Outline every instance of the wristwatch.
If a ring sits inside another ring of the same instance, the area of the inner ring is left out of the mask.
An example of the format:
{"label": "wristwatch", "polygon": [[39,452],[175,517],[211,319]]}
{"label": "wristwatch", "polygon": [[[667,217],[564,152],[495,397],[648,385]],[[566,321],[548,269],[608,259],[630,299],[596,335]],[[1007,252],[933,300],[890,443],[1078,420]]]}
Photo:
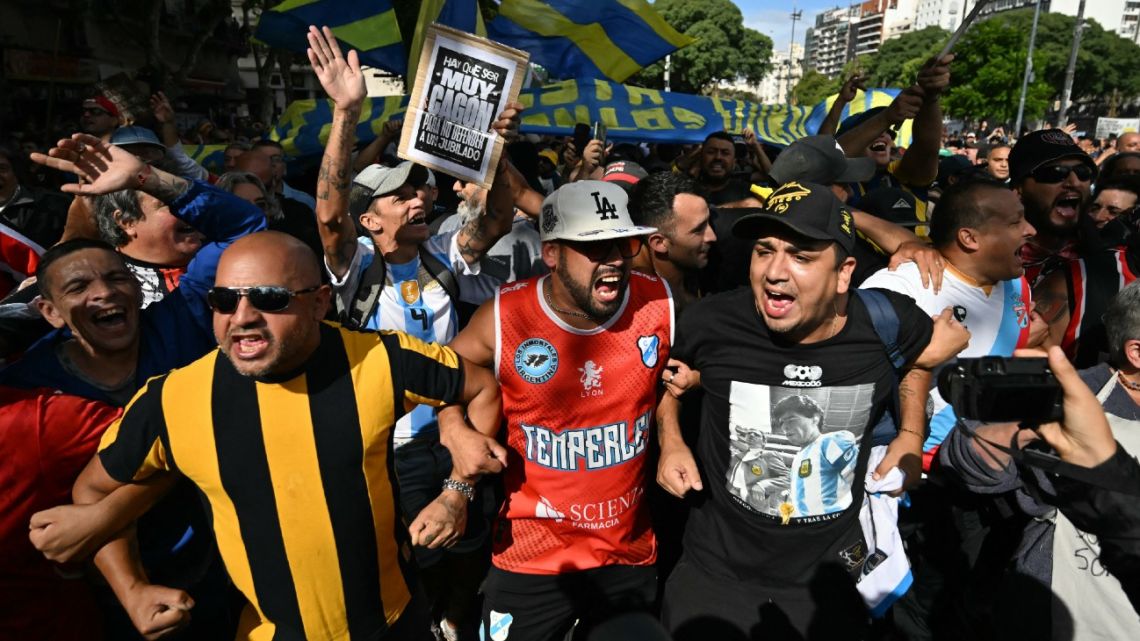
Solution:
{"label": "wristwatch", "polygon": [[475,487],[471,484],[449,478],[447,478],[442,483],[442,490],[453,490],[459,492],[466,498],[468,502],[473,502],[475,497]]}

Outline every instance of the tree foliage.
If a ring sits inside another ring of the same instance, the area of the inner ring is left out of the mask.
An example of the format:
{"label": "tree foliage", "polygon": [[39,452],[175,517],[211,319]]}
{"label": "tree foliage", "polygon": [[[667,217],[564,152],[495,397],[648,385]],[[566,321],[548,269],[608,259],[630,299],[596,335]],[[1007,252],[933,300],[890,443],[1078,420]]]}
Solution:
{"label": "tree foliage", "polygon": [[829,96],[837,92],[841,81],[829,78],[825,75],[813,69],[809,69],[793,88],[792,93],[795,104],[806,106],[815,105]]}
{"label": "tree foliage", "polygon": [[[953,81],[945,102],[948,113],[958,117],[989,118],[1008,121],[1015,119],[1033,13],[1031,9],[1001,13],[980,23],[970,30],[955,49],[957,57],[952,67]],[[1072,95],[1076,103],[1099,104],[1116,89],[1126,98],[1140,96],[1140,46],[1106,30],[1094,20],[1086,20],[1074,76]],[[1076,18],[1060,14],[1048,13],[1040,16],[1034,54],[1034,78],[1027,93],[1025,117],[1030,120],[1042,117],[1052,101],[1061,95]]]}
{"label": "tree foliage", "polygon": [[937,54],[949,37],[950,33],[937,26],[929,26],[921,30],[909,32],[884,42],[875,55],[868,56],[864,67],[867,77],[869,87],[905,87],[914,83],[919,70],[926,61]]}
{"label": "tree foliage", "polygon": [[[956,58],[952,66],[952,83],[945,96],[944,102],[947,112],[956,117],[976,119],[991,119],[1004,122],[1014,121],[1017,112],[1028,43],[1028,29],[1021,30],[1000,16],[975,25],[963,38],[955,50]],[[1043,116],[1054,90],[1039,74],[1029,85],[1026,96],[1025,117],[1031,120]],[[1042,69],[1043,54],[1039,48],[1034,53],[1035,68]]]}
{"label": "tree foliage", "polygon": [[[695,38],[697,42],[679,50],[671,56],[670,85],[672,90],[687,93],[707,93],[713,90],[720,80],[732,80],[740,76],[750,82],[759,82],[771,67],[772,41],[766,35],[744,26],[742,12],[729,0],[657,0],[653,6],[675,29]],[[633,84],[654,88],[664,88],[664,60],[645,68],[633,78]]]}

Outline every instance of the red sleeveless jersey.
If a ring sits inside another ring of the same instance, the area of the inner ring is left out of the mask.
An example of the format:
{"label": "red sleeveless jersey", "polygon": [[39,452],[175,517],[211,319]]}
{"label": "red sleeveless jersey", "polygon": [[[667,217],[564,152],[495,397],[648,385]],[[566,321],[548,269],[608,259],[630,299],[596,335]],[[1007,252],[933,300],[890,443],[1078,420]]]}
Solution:
{"label": "red sleeveless jersey", "polygon": [[496,372],[502,388],[504,410],[507,420],[508,465],[505,474],[506,498],[496,526],[492,563],[504,570],[529,574],[551,574],[617,564],[644,565],[656,562],[656,544],[644,495],[647,479],[646,454],[661,372],[668,360],[673,328],[673,304],[667,285],[658,277],[632,272],[622,307],[605,325],[593,330],[577,330],[559,319],[542,297],[542,276],[504,286],[496,295]]}

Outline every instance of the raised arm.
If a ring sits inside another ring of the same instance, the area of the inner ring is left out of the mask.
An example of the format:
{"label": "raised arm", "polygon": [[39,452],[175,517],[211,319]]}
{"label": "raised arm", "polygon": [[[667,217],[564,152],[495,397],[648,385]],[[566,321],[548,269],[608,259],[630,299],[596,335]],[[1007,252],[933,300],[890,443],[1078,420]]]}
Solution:
{"label": "raised arm", "polygon": [[843,133],[837,140],[848,157],[859,158],[865,155],[867,147],[880,135],[890,127],[902,124],[905,120],[915,117],[921,108],[923,103],[921,90],[915,85],[900,92],[892,102],[888,108],[868,118],[857,126]]}
{"label": "raised arm", "polygon": [[[487,202],[484,213],[474,218],[461,228],[457,235],[457,246],[466,263],[470,265],[478,262],[493,245],[511,230],[513,224],[516,187],[508,169],[510,163],[504,153],[500,160],[492,187],[487,196]],[[517,133],[521,112],[524,107],[520,102],[508,103],[493,125],[495,132],[509,140]]]}
{"label": "raised arm", "polygon": [[364,80],[356,51],[351,49],[346,57],[342,56],[338,43],[328,27],[324,27],[323,31],[311,26],[308,35],[309,45],[308,56],[313,69],[334,106],[330,132],[319,172],[316,195],[316,213],[319,233],[328,267],[336,278],[342,278],[349,269],[356,245],[355,227],[348,212],[348,196],[351,183],[350,161],[355,137],[355,129],[366,93]]}
{"label": "raised arm", "polygon": [[383,151],[394,140],[398,139],[404,121],[400,119],[393,119],[384,123],[377,137],[370,142],[358,153],[356,158],[353,162],[352,168],[354,172],[358,173],[364,170],[368,166],[377,162]]}
{"label": "raised arm", "polygon": [[927,185],[937,177],[942,131],[942,113],[939,100],[942,93],[950,84],[950,72],[949,65],[954,57],[952,53],[937,59],[930,60],[919,73],[917,83],[922,95],[922,106],[915,117],[912,129],[913,141],[901,160],[894,174],[903,184],[916,185]]}
{"label": "raised arm", "polygon": [[865,90],[865,77],[857,72],[845,81],[817,133],[821,135],[834,135],[840,122],[842,112],[846,105],[853,101],[858,90]]}

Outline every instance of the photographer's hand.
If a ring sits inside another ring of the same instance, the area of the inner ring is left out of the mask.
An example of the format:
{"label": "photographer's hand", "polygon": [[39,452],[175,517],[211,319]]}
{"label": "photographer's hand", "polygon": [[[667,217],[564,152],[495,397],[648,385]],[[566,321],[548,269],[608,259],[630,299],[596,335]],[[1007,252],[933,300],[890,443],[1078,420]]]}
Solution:
{"label": "photographer's hand", "polygon": [[1053,447],[1063,461],[1079,466],[1091,468],[1101,464],[1115,454],[1117,446],[1101,404],[1090,389],[1080,378],[1073,366],[1066,358],[1061,348],[1054,346],[1048,350],[1049,365],[1063,390],[1063,419],[1059,422],[1046,423],[1035,428],[1036,433]]}

